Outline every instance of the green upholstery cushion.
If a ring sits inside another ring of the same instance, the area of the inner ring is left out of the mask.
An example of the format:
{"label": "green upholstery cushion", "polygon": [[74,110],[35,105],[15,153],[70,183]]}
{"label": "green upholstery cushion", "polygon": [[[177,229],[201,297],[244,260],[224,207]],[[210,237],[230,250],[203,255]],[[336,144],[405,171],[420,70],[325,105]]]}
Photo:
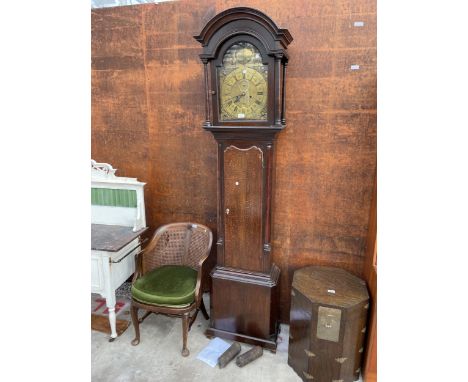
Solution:
{"label": "green upholstery cushion", "polygon": [[195,290],[197,278],[197,271],[187,266],[169,265],[155,269],[136,280],[131,289],[132,297],[138,301],[146,304],[170,306],[188,306],[194,301],[195,295]]}

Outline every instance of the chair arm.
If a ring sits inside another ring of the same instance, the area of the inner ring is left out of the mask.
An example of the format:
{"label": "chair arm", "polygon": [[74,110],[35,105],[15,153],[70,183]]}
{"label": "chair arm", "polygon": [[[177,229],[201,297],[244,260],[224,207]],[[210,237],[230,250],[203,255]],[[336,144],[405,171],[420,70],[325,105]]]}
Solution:
{"label": "chair arm", "polygon": [[131,280],[132,286],[138,278],[142,276],[142,258],[148,247],[147,247],[139,251],[135,256],[135,271],[133,275],[132,282]]}
{"label": "chair arm", "polygon": [[[143,256],[154,249],[163,231],[163,227],[159,227],[161,228],[157,229],[150,241],[135,257],[135,271],[132,280],[132,286],[136,280],[143,275],[142,262]],[[147,241],[146,239],[140,244],[142,244]]]}
{"label": "chair arm", "polygon": [[197,282],[196,281],[195,292],[195,296],[196,306],[198,307],[200,304],[203,293],[201,286],[203,279],[203,264],[207,258],[206,256],[205,258],[200,261],[198,265]]}

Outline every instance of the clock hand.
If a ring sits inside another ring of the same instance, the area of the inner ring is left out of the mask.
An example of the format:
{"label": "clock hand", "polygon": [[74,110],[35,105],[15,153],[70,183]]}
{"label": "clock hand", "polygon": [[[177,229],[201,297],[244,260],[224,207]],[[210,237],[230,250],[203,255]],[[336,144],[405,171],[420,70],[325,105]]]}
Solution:
{"label": "clock hand", "polygon": [[241,95],[237,95],[237,96],[230,98],[234,100],[233,102],[236,103],[240,101]]}
{"label": "clock hand", "polygon": [[246,94],[244,91],[242,94],[232,97],[231,100],[233,100],[234,103],[236,103],[240,101],[241,97],[245,96]]}

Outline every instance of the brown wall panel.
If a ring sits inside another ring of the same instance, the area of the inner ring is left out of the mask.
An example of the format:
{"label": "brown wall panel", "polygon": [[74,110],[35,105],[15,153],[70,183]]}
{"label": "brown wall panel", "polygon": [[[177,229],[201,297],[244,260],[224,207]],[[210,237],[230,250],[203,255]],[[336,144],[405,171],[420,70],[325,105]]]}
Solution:
{"label": "brown wall panel", "polygon": [[264,253],[262,237],[262,213],[263,207],[262,203],[263,187],[263,158],[264,152],[255,146],[248,149],[240,149],[235,146],[229,146],[224,151],[224,206],[231,211],[224,216],[224,238],[225,242],[224,253],[224,266],[259,272],[263,272],[263,261]]}
{"label": "brown wall panel", "polygon": [[373,382],[377,381],[377,296],[377,183],[375,178],[373,192],[372,196],[368,228],[368,233],[365,253],[364,258],[363,273],[365,281],[366,280],[370,295],[370,301],[371,305],[369,310],[368,327],[366,343],[363,364],[363,380],[366,382]]}
{"label": "brown wall panel", "polygon": [[[92,10],[92,155],[94,160],[112,163],[121,176],[137,177],[147,183],[145,194],[148,223],[152,231],[160,225],[171,222],[189,220],[205,224],[216,231],[216,145],[212,136],[201,128],[204,115],[202,65],[198,57],[202,49],[192,36],[198,34],[209,19],[223,10],[236,6],[249,6],[264,12],[281,27],[288,28],[295,40],[288,49],[290,57],[286,87],[287,128],[278,135],[273,213],[273,260],[281,269],[281,319],[286,322],[289,316],[290,286],[294,270],[310,264],[338,265],[358,275],[363,275],[364,259],[371,197],[376,161],[376,0],[321,0],[259,1],[204,0],[173,2]],[[364,27],[354,27],[354,21],[364,21]],[[360,65],[360,70],[350,71],[350,65]]]}

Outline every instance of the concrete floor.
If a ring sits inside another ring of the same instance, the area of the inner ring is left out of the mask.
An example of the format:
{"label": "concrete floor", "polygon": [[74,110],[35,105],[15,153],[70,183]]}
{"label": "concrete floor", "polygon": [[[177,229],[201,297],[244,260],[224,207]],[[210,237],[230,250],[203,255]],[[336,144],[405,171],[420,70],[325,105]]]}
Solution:
{"label": "concrete floor", "polygon": [[[213,368],[196,358],[198,354],[210,341],[203,333],[209,323],[200,312],[189,333],[188,344],[190,356],[185,358],[180,355],[182,344],[182,328],[181,319],[158,315],[150,315],[140,326],[141,340],[139,346],[133,346],[129,343],[134,337],[134,331],[131,325],[125,332],[112,343],[108,342],[109,335],[92,330],[92,382],[111,382],[175,381],[180,382],[187,381],[194,382],[198,381],[229,382],[237,381],[248,382],[253,381],[258,382],[267,381],[296,382],[301,380],[287,363],[288,326],[282,325],[281,341],[284,337],[285,342],[280,343],[276,354],[267,351],[258,359],[242,368],[236,367],[235,360],[223,369]],[[252,347],[242,344],[242,353]]]}

